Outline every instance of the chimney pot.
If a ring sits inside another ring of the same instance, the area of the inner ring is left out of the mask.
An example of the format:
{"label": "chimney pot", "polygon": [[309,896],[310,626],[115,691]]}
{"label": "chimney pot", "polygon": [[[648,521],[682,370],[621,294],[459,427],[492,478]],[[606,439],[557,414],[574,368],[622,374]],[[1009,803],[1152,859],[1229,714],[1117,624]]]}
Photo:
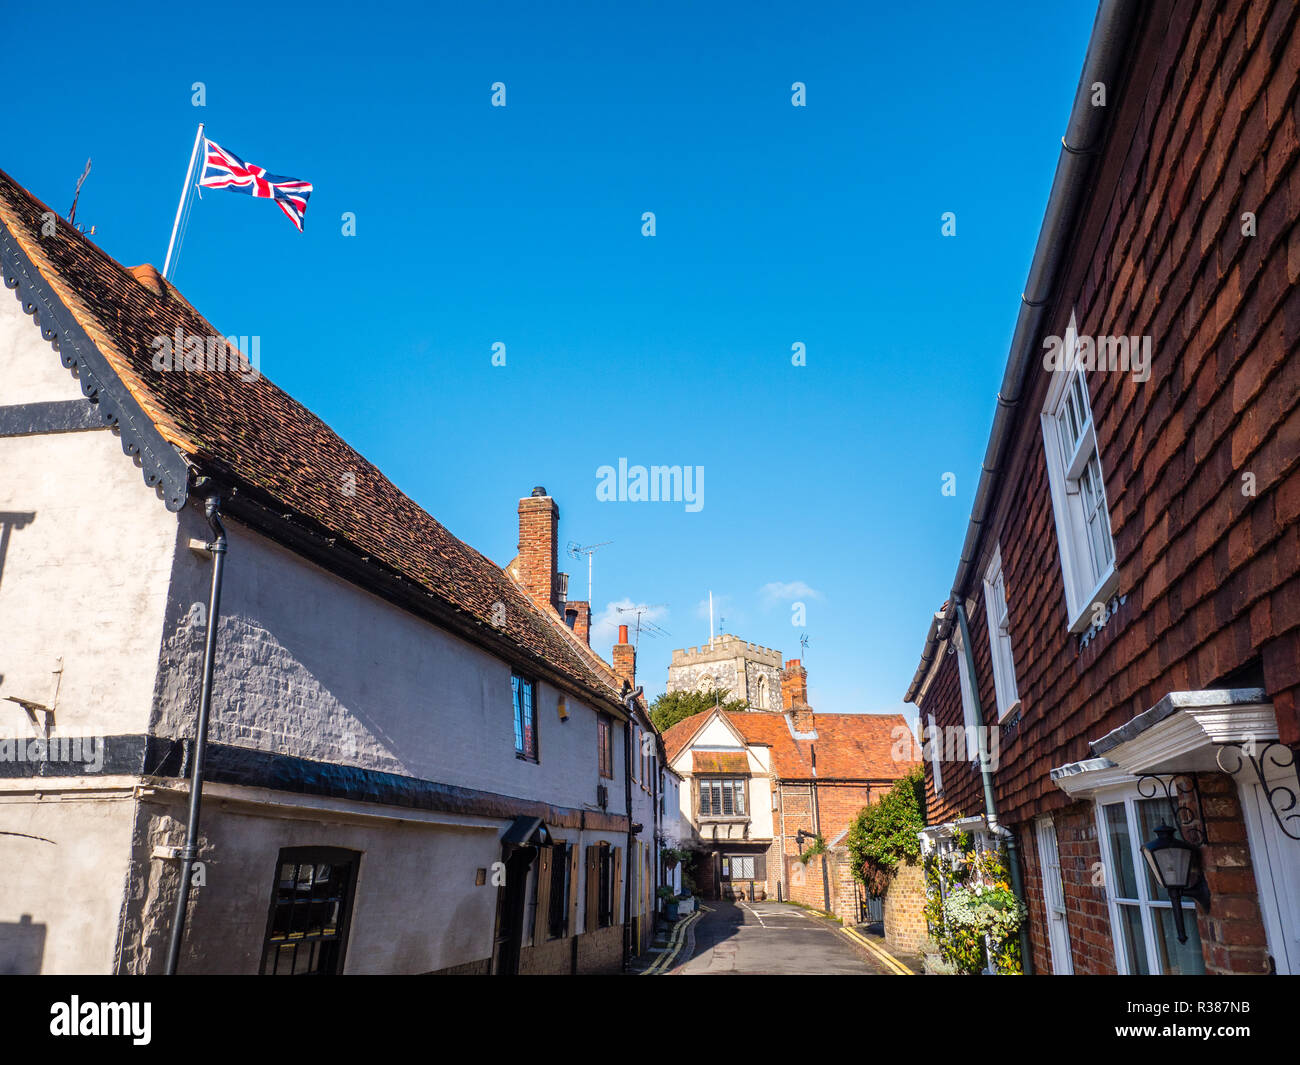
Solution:
{"label": "chimney pot", "polygon": [[613,647],[612,662],[615,674],[629,686],[635,689],[636,655],[635,647],[627,642],[628,630],[628,625],[619,625],[619,642]]}
{"label": "chimney pot", "polygon": [[532,489],[531,496],[534,497],[546,497],[547,495],[546,489],[542,486],[537,486]]}

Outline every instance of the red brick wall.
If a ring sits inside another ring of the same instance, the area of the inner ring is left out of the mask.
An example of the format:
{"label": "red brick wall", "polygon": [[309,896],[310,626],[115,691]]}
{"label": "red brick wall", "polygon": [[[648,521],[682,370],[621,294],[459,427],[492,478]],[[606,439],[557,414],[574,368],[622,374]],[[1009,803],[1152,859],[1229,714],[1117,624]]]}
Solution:
{"label": "red brick wall", "polygon": [[799,659],[792,659],[787,661],[781,673],[781,683],[782,705],[784,709],[788,710],[795,706],[807,706],[807,674]]}
{"label": "red brick wall", "polygon": [[549,496],[530,496],[519,501],[518,510],[519,526],[518,561],[521,582],[533,600],[557,610],[559,603],[556,584],[557,558],[558,507]]}
{"label": "red brick wall", "polygon": [[[1091,806],[1078,807],[1050,781],[1050,769],[1090,756],[1088,743],[1149,708],[1170,691],[1211,688],[1236,671],[1256,671],[1274,704],[1284,741],[1300,742],[1295,699],[1300,686],[1300,287],[1300,151],[1295,100],[1300,67],[1300,7],[1283,1],[1154,3],[1144,21],[1126,85],[1111,93],[1112,125],[1045,331],[1062,335],[1073,310],[1082,335],[1150,335],[1154,357],[1148,382],[1117,373],[1087,374],[1124,603],[1086,647],[1068,631],[1065,602],[1039,417],[1051,375],[1031,369],[1000,489],[980,549],[969,621],[981,703],[991,721],[996,706],[980,571],[1000,541],[1022,713],[1018,724],[1001,730],[996,792],[1003,821],[1015,825],[1045,811],[1056,811],[1077,972],[1110,972],[1115,967],[1104,897],[1086,867],[1099,859]],[[1202,930],[1212,968],[1236,971],[1258,965],[1262,929],[1242,863],[1249,864],[1239,810],[1212,821],[1213,877],[1225,885],[1224,906]],[[931,824],[983,810],[978,778],[962,763],[943,764],[945,795],[937,798],[927,765]],[[945,725],[963,723],[955,656],[947,655],[920,709]],[[1040,903],[1032,927],[1039,962],[1047,964]],[[1224,812],[1235,800],[1223,781],[1207,786]],[[1256,215],[1257,235],[1242,235],[1242,213]],[[1243,493],[1244,473],[1254,476],[1254,495]],[[1036,868],[1032,832],[1024,850]]]}
{"label": "red brick wall", "polygon": [[[1073,966],[1076,975],[1112,974],[1117,973],[1094,804],[1087,802],[1074,804],[1053,816],[1057,839]],[[1037,881],[1036,890],[1032,892],[1031,912],[1036,918],[1031,930],[1036,973],[1051,973],[1036,837],[1032,831],[1022,831],[1022,854],[1028,854]]]}
{"label": "red brick wall", "polygon": [[[1088,374],[1124,604],[1086,648],[1066,630],[1065,602],[1039,420],[1050,374],[1032,370],[981,559],[1000,541],[1023,717],[1018,727],[1003,735],[998,793],[1004,819],[1013,822],[1069,802],[1048,777],[1051,768],[1089,756],[1087,744],[1174,691],[1210,687],[1231,672],[1257,662],[1289,741],[1300,740],[1292,709],[1300,680],[1300,361],[1294,355],[1300,336],[1300,142],[1296,134],[1295,91],[1300,68],[1300,9],[1288,2],[1155,4],[1128,84],[1112,102],[1118,113],[1048,328],[1062,334],[1073,308],[1082,334],[1151,335],[1154,352],[1151,378],[1143,384],[1119,373]],[[991,713],[995,703],[981,581],[974,580],[970,624],[981,703]],[[954,656],[948,655],[922,709],[946,724],[962,723]],[[961,765],[943,775],[959,784],[936,808],[937,818],[983,809]],[[1258,236],[1242,236],[1241,213],[1256,213]],[[1244,473],[1255,475],[1255,496],[1242,493]]]}
{"label": "red brick wall", "polygon": [[1198,781],[1204,813],[1207,843],[1202,849],[1202,858],[1211,894],[1210,914],[1198,913],[1198,928],[1202,941],[1207,973],[1236,973],[1257,974],[1269,972],[1268,953],[1257,889],[1243,818],[1235,787],[1223,774],[1199,774]]}
{"label": "red brick wall", "polygon": [[813,856],[806,864],[800,863],[796,855],[786,859],[789,888],[789,899],[819,910],[826,910],[826,893],[829,882],[824,887],[823,872],[824,853]]}
{"label": "red brick wall", "polygon": [[[809,783],[782,783],[778,785],[780,809],[773,812],[775,841],[769,857],[767,889],[770,897],[776,898],[776,887],[783,867],[781,858],[795,856],[807,850],[813,840],[805,836],[801,845],[797,839],[798,830],[812,831],[814,823]],[[819,781],[816,785],[819,824],[822,835],[829,848],[851,826],[863,808],[890,788],[893,782],[853,782]],[[819,878],[817,908],[823,908]],[[845,850],[843,864],[852,876]]]}
{"label": "red brick wall", "polygon": [[858,782],[822,782],[817,784],[817,794],[821,832],[828,845],[834,841],[853,824],[861,810],[871,802],[873,798],[883,795],[892,783],[871,784]]}

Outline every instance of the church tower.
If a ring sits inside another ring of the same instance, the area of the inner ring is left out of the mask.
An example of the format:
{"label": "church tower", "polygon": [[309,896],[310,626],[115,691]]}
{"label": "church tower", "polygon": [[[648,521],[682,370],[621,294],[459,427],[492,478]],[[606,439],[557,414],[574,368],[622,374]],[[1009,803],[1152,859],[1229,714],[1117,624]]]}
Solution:
{"label": "church tower", "polygon": [[743,700],[750,711],[782,712],[782,656],[780,651],[746,642],[733,635],[725,634],[715,637],[710,644],[673,651],[668,673],[667,692],[702,690],[716,687],[727,690],[733,698]]}

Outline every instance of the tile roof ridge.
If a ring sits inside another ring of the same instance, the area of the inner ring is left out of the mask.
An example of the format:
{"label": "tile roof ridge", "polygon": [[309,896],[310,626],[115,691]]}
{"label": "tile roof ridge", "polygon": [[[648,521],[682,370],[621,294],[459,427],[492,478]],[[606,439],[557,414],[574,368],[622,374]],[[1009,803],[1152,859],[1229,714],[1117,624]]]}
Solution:
{"label": "tile roof ridge", "polygon": [[[619,705],[616,691],[588,653],[582,653],[521,604],[526,598],[493,561],[448,530],[306,406],[259,373],[233,407],[222,376],[190,389],[150,369],[150,330],[217,330],[150,265],[129,269],[61,219],[52,236],[44,236],[45,204],[0,170],[0,225],[15,254],[24,257],[33,282],[65,307],[70,322],[98,352],[125,399],[127,393],[160,438],[188,464],[227,479],[249,504],[290,512],[324,533],[331,549],[341,542],[405,579],[452,612],[486,629],[495,598],[516,606],[499,637],[508,648],[488,639],[489,650],[508,660],[532,661],[601,704]],[[322,502],[332,473],[346,467],[367,485],[353,505]],[[308,461],[292,466],[283,445],[312,448]],[[268,448],[254,430],[266,424]],[[368,578],[356,582],[374,591]]]}
{"label": "tile roof ridge", "polygon": [[[508,579],[513,583],[535,613],[542,618],[564,639],[595,668],[601,673],[613,692],[621,699],[622,679],[615,673],[611,664],[606,662],[587,642],[579,638],[557,614],[538,605],[528,593],[525,587],[514,572],[505,567],[499,567]],[[638,705],[645,704],[645,699],[643,693]]]}
{"label": "tile roof ridge", "polygon": [[[0,222],[58,299],[68,310],[93,344],[100,350],[123,385],[168,443],[190,454],[197,454],[197,444],[190,435],[182,431],[153,400],[152,392],[131,368],[129,361],[81,297],[56,268],[25,219],[11,208],[0,195]],[[139,283],[135,277],[83,234],[65,221],[5,172],[0,169],[0,189],[7,185],[46,213],[53,214],[62,230],[91,249],[114,267],[133,284]]]}

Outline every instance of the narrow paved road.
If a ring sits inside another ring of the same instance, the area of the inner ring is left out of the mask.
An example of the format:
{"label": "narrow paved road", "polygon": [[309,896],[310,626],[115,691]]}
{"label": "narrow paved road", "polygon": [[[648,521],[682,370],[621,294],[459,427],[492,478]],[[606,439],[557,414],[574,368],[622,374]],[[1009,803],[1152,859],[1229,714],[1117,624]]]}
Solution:
{"label": "narrow paved road", "polygon": [[809,915],[797,907],[782,903],[709,901],[712,912],[707,912],[694,924],[695,950],[690,960],[676,970],[679,975],[800,975],[823,974],[848,975],[886,975],[884,967],[827,921]]}

